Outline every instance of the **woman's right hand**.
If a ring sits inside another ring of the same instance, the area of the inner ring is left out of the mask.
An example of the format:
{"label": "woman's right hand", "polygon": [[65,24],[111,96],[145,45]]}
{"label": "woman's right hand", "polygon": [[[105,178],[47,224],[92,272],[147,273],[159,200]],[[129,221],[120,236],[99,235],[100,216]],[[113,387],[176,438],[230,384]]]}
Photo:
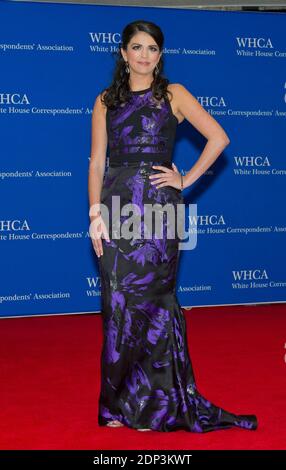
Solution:
{"label": "woman's right hand", "polygon": [[90,221],[91,221],[90,226],[89,232],[91,237],[94,249],[98,257],[102,256],[103,254],[102,238],[106,239],[106,240],[110,241],[108,232],[107,231],[106,226],[100,213],[94,216],[91,216]]}

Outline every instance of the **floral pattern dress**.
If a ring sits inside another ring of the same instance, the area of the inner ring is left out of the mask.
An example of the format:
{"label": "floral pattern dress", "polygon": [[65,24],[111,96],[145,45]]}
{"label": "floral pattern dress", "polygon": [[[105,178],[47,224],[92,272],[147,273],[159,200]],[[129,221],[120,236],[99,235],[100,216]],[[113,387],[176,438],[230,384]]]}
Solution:
{"label": "floral pattern dress", "polygon": [[[102,426],[115,419],[133,429],[144,428],[167,432],[181,429],[199,433],[235,427],[254,431],[257,427],[256,415],[236,415],[217,406],[202,396],[197,388],[187,344],[185,319],[176,295],[176,278],[179,256],[179,239],[173,223],[162,213],[162,235],[159,239],[153,232],[145,236],[144,204],[157,204],[159,208],[169,203],[176,210],[184,201],[181,191],[170,186],[158,187],[152,185],[148,175],[162,172],[151,167],[157,164],[171,169],[172,155],[178,122],[174,115],[168,97],[159,101],[153,98],[152,91],[149,89],[131,92],[130,100],[122,106],[107,111],[107,126],[109,149],[109,165],[104,177],[100,201],[109,209],[108,221],[110,241],[103,239],[103,256],[98,258],[101,281],[103,340],[101,359],[101,385],[99,403],[98,423]],[[128,239],[122,236],[120,229],[129,218],[121,210],[124,205],[133,203],[140,208],[139,225],[142,237]],[[119,215],[115,224],[111,221],[112,209]],[[121,201],[114,209],[113,205],[115,196]],[[176,224],[182,223],[180,217],[176,215]]]}

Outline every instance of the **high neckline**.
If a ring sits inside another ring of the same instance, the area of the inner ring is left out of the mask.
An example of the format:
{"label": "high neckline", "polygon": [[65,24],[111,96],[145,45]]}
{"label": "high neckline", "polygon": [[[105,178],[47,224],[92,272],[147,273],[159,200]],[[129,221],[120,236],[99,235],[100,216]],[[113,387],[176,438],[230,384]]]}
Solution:
{"label": "high neckline", "polygon": [[140,90],[138,90],[134,91],[130,90],[132,94],[140,94],[147,91],[151,90],[152,87],[150,85],[150,87]]}

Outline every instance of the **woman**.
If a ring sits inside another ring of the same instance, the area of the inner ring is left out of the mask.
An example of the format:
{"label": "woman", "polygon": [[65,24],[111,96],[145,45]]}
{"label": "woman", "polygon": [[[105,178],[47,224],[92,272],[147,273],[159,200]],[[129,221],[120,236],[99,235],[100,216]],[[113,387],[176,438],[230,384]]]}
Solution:
{"label": "woman", "polygon": [[[159,27],[152,22],[136,21],[125,26],[113,81],[95,100],[92,119],[92,142],[89,175],[89,194],[92,243],[98,257],[101,280],[104,343],[101,358],[101,389],[99,403],[99,424],[117,427],[126,426],[139,430],[173,431],[179,429],[197,432],[204,432],[236,426],[253,430],[257,427],[256,415],[236,415],[221,409],[204,398],[197,389],[187,345],[185,320],[175,293],[179,236],[174,232],[178,217],[167,222],[162,206],[167,204],[176,210],[183,203],[182,190],[195,182],[218,157],[230,141],[219,124],[203,108],[188,90],[180,84],[170,84],[163,76],[163,34]],[[186,119],[206,137],[207,143],[199,159],[184,177],[171,160],[177,125]],[[157,214],[161,215],[161,238],[154,234],[149,224],[142,220],[147,204],[157,208]],[[107,142],[109,146],[109,166],[104,176]],[[131,203],[133,214],[132,225],[126,209]],[[138,229],[134,237],[134,225]],[[120,201],[113,204],[116,198]],[[130,238],[131,225],[133,230]]]}

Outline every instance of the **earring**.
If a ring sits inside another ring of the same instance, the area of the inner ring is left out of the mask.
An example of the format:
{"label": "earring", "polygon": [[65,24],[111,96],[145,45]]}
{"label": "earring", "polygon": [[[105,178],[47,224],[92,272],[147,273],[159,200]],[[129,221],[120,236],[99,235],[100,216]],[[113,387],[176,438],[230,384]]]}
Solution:
{"label": "earring", "polygon": [[128,67],[128,63],[126,60],[125,65],[125,70],[128,75],[130,72],[129,65]]}
{"label": "earring", "polygon": [[156,64],[154,72],[156,76],[157,75],[159,74],[159,69],[158,64]]}

